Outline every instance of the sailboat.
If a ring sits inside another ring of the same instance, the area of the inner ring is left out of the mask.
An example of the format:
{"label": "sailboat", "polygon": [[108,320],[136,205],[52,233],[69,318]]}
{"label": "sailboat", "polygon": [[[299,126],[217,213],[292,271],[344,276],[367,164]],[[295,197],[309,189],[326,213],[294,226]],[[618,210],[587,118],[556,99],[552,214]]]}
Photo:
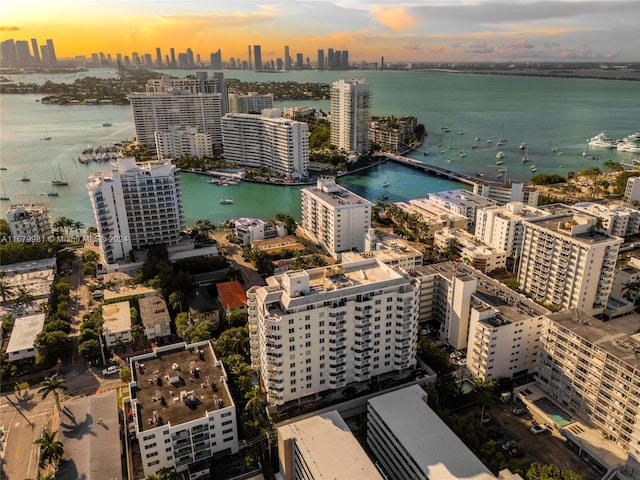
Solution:
{"label": "sailboat", "polygon": [[0,192],[0,201],[9,201],[10,199],[10,198],[5,192],[4,184],[1,184],[2,188],[2,189]]}
{"label": "sailboat", "polygon": [[59,164],[58,166],[59,173],[61,178],[57,178],[57,177],[54,170],[54,178],[51,183],[55,186],[65,186],[69,185],[68,179],[67,181],[62,174]]}

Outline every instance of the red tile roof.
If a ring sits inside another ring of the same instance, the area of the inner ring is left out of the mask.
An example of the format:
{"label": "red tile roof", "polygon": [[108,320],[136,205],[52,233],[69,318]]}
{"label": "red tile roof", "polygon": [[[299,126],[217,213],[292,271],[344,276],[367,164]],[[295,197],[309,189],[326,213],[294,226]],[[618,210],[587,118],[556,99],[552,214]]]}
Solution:
{"label": "red tile roof", "polygon": [[234,281],[219,283],[216,285],[218,292],[218,297],[223,308],[227,310],[243,307],[247,305],[247,297],[243,286],[238,281],[234,280]]}

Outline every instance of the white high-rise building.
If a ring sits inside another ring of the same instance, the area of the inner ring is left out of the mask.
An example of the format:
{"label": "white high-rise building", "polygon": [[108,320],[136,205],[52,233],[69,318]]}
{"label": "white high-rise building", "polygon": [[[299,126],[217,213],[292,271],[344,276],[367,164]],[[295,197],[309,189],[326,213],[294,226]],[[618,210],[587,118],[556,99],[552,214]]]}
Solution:
{"label": "white high-rise building", "polygon": [[182,200],[181,180],[176,167],[172,166],[170,162],[137,164],[134,158],[120,158],[113,170],[96,172],[88,177],[87,186],[100,239],[101,256],[105,263],[113,263],[128,256],[130,251],[160,243],[169,245],[177,243],[186,224]]}
{"label": "white high-rise building", "polygon": [[518,257],[522,248],[522,242],[524,231],[524,220],[550,215],[549,212],[532,207],[520,202],[510,202],[503,206],[496,205],[478,209],[476,219],[475,236],[478,240],[491,247],[505,251],[510,255]]}
{"label": "white high-rise building", "polygon": [[371,225],[371,215],[372,203],[337,184],[334,177],[320,177],[315,188],[309,187],[301,190],[301,227],[310,238],[324,247],[331,256],[338,258],[341,252],[354,250],[363,251],[365,246],[365,236]]}
{"label": "white high-rise building", "polygon": [[202,94],[217,93],[221,94],[222,102],[222,115],[229,113],[228,102],[228,96],[225,79],[222,72],[214,72],[212,78],[209,78],[208,73],[203,71],[199,71],[194,75],[189,75],[183,78],[170,78],[164,75],[159,79],[151,79],[147,81],[146,88],[146,93],[168,93],[175,89],[185,91],[194,94]]}
{"label": "white high-rise building", "polygon": [[213,349],[207,340],[189,345],[181,343],[156,348],[153,352],[129,358],[132,376],[129,390],[135,435],[139,443],[142,465],[145,477],[165,468],[174,469],[180,473],[190,468],[191,478],[200,478],[196,473],[209,474],[209,466],[195,467],[191,465],[216,456],[238,453],[238,436],[235,404],[228,387],[226,371],[221,361],[217,360]]}
{"label": "white high-rise building", "polygon": [[640,177],[631,177],[627,179],[624,197],[626,206],[635,208],[637,209],[640,204]]}
{"label": "white high-rise building", "polygon": [[221,121],[223,114],[223,108],[222,93],[193,93],[174,87],[167,93],[133,93],[128,96],[132,109],[136,138],[138,142],[154,149],[156,148],[155,132],[169,132],[171,128],[176,126],[193,127],[201,133],[207,133],[211,135],[212,145],[219,148],[222,144]]}
{"label": "white high-rise building", "polygon": [[49,206],[45,204],[27,204],[23,205],[13,205],[8,209],[6,217],[10,227],[11,235],[15,241],[22,242],[41,242],[50,237],[52,232],[49,216]]}
{"label": "white high-rise building", "polygon": [[330,390],[335,390],[355,382],[367,381],[379,375],[406,370],[415,364],[418,319],[419,281],[408,277],[402,270],[396,270],[373,258],[338,266],[322,267],[306,270],[290,271],[267,279],[267,286],[250,288],[247,293],[252,368],[259,371],[262,386],[266,389],[268,402],[277,405]]}
{"label": "white high-rise building", "polygon": [[365,80],[347,79],[341,79],[333,82],[330,93],[330,106],[331,120],[330,139],[332,144],[344,150],[356,152],[366,152],[370,149],[369,132],[369,126],[371,118],[371,99],[369,87]]}
{"label": "white high-rise building", "polygon": [[533,207],[537,207],[540,192],[535,187],[526,185],[522,183],[511,183],[507,185],[498,185],[479,182],[473,184],[473,193],[490,198],[495,201],[500,205],[504,205],[513,202],[520,202]]}
{"label": "white high-rise building", "polygon": [[197,128],[193,127],[182,126],[174,126],[169,127],[168,131],[154,131],[155,137],[157,155],[159,159],[174,159],[179,158],[182,154],[186,154],[197,157],[212,157],[214,152],[211,134],[206,132],[199,132]]}
{"label": "white high-rise building", "polygon": [[592,202],[580,202],[570,206],[573,211],[584,213],[600,219],[601,225],[599,229],[613,235],[621,237],[625,237],[638,234],[640,231],[640,211],[630,208],[625,207],[604,205]]}
{"label": "white high-rise building", "polygon": [[612,287],[614,272],[618,251],[623,239],[595,230],[596,217],[579,214],[561,213],[524,222],[525,227],[518,276],[518,283],[521,290],[536,300],[566,308],[578,308],[592,315],[603,313]]}
{"label": "white high-rise building", "polygon": [[261,115],[245,114],[226,114],[222,120],[222,128],[224,155],[226,161],[236,163],[242,166],[258,168],[263,167],[272,172],[283,174],[290,179],[298,179],[307,177],[309,161],[309,134],[307,124],[282,117],[279,109],[265,109]]}

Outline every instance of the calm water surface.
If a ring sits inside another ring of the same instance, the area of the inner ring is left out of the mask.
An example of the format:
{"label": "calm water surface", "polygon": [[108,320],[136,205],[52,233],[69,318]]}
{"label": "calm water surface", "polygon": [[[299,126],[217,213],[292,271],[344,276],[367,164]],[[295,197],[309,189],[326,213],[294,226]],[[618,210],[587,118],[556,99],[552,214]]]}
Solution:
{"label": "calm water surface", "polygon": [[[614,139],[640,130],[640,82],[449,74],[445,73],[372,71],[352,72],[295,72],[268,74],[225,70],[225,77],[259,81],[329,82],[351,76],[366,79],[371,86],[374,115],[415,115],[431,132],[422,149],[413,153],[411,157],[468,173],[482,173],[486,179],[496,180],[499,168],[505,168],[508,179],[525,181],[531,176],[530,165],[536,165],[537,173],[564,173],[598,165],[609,159],[628,163],[639,155],[612,151],[586,149],[586,139],[602,131]],[[36,95],[1,95],[0,100],[0,163],[8,170],[0,172],[0,191],[10,197],[11,201],[2,203],[49,202],[54,216],[64,215],[93,225],[93,219],[85,185],[88,173],[105,168],[104,164],[81,165],[76,160],[83,146],[109,144],[134,137],[130,106],[61,106],[40,104]],[[300,188],[247,183],[226,187],[207,184],[205,177],[183,172],[186,216],[190,224],[198,218],[208,218],[217,222],[239,216],[269,217],[278,212],[285,212],[300,218]],[[393,202],[423,196],[430,192],[465,187],[461,184],[428,176],[395,164],[387,163],[360,174],[341,178],[339,183],[374,202],[384,191]],[[104,69],[79,74],[47,77],[38,75],[6,76],[13,80],[41,83],[49,79],[55,82],[71,82],[80,76],[115,77],[115,71]],[[45,195],[54,188],[50,183],[59,168],[70,181],[69,187],[58,187],[59,198]],[[328,112],[329,101],[279,102],[277,106],[311,105]],[[530,161],[523,164],[520,143],[527,143]],[[496,165],[496,154],[500,149],[506,155],[501,166]],[[233,199],[232,205],[219,205],[220,198]],[[186,76],[187,71],[167,71],[176,76]],[[496,140],[502,136],[508,140],[498,148]],[[23,176],[30,177],[30,182],[18,181]],[[442,133],[442,126],[447,126],[451,133]],[[112,127],[102,127],[103,122],[110,122]],[[381,187],[386,181],[391,185],[385,189]]]}

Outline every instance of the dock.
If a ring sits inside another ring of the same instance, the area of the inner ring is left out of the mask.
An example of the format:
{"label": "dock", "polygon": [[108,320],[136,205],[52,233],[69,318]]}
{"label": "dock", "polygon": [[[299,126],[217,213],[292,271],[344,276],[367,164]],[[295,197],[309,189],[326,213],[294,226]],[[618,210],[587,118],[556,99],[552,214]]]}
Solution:
{"label": "dock", "polygon": [[414,159],[389,153],[382,153],[388,160],[413,168],[420,170],[428,174],[472,185],[479,183],[494,185],[501,185],[500,182],[489,181],[476,176],[454,171]]}

